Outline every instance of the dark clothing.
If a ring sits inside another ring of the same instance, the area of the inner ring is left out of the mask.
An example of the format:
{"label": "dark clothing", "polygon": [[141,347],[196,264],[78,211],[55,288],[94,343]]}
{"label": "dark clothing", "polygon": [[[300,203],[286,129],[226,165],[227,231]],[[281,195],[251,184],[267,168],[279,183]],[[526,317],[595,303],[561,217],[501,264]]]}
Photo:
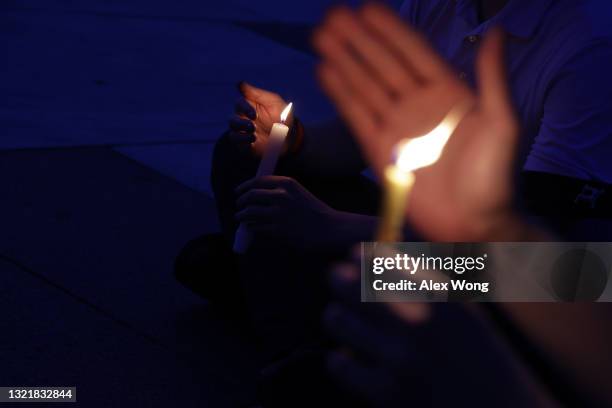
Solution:
{"label": "dark clothing", "polygon": [[612,185],[591,181],[581,180],[558,175],[538,172],[525,171],[521,173],[517,190],[520,192],[518,199],[527,217],[531,222],[551,231],[560,239],[570,241],[612,241]]}
{"label": "dark clothing", "polygon": [[561,216],[568,218],[610,218],[612,214],[612,186],[600,182],[581,180],[563,176],[529,171],[522,172],[520,189],[524,198],[526,207],[532,215]]}

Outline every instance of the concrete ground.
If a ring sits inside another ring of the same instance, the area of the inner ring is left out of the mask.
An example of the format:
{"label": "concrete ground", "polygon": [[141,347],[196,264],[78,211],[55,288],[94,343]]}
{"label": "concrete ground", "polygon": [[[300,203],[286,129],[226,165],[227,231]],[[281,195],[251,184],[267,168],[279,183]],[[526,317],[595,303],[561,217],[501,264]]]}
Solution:
{"label": "concrete ground", "polygon": [[309,27],[320,18],[331,2],[325,0],[297,2],[230,0],[221,1],[169,0],[4,0],[0,5],[0,193],[0,386],[27,385],[77,385],[79,405],[90,407],[141,406],[223,407],[247,406],[254,398],[258,354],[246,335],[229,326],[209,311],[205,303],[175,282],[172,276],[173,259],[187,240],[218,228],[208,178],[213,143],[224,129],[237,95],[234,84],[242,79],[276,90],[295,103],[297,114],[306,121],[324,120],[334,113],[316,86],[308,46]]}

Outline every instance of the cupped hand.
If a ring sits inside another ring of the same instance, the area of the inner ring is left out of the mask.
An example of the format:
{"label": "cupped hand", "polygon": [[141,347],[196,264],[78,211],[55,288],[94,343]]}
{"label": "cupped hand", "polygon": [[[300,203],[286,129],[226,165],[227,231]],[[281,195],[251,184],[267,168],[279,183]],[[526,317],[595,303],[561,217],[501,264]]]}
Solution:
{"label": "cupped hand", "polygon": [[328,367],[332,376],[346,390],[376,407],[430,406],[434,407],[457,406],[483,407],[498,406],[547,406],[548,399],[525,370],[485,316],[474,308],[464,304],[382,303],[360,303],[360,269],[354,262],[338,265],[333,272],[332,287],[336,301],[328,306],[324,315],[324,323],[327,330],[338,343],[338,348],[328,355]]}
{"label": "cupped hand", "polygon": [[[237,144],[247,147],[250,146],[257,155],[261,155],[265,148],[270,131],[274,123],[280,122],[280,116],[287,103],[280,95],[251,85],[245,82],[239,84],[239,89],[242,95],[236,103],[235,110],[235,114],[230,120],[230,139]],[[291,127],[293,118],[291,114],[285,123]]]}
{"label": "cupped hand", "polygon": [[330,243],[337,212],[317,198],[294,179],[282,176],[265,176],[249,180],[237,187],[236,191],[238,198],[236,203],[237,209],[236,220],[245,223],[251,231],[296,247],[307,249],[323,248]]}
{"label": "cupped hand", "polygon": [[416,172],[416,182],[409,201],[407,215],[412,224],[428,239],[439,241],[467,241],[494,240],[502,235],[507,236],[515,221],[510,208],[512,189],[512,170],[518,127],[511,105],[504,75],[502,34],[495,30],[488,35],[480,51],[477,63],[479,94],[474,93],[429,46],[421,36],[383,6],[370,4],[355,12],[342,7],[331,13],[314,37],[314,43],[322,58],[319,72],[320,82],[359,141],[364,154],[379,176],[390,162],[395,146],[404,139],[422,136],[435,128],[454,107],[472,105],[472,109],[465,115],[446,146],[438,162]]}

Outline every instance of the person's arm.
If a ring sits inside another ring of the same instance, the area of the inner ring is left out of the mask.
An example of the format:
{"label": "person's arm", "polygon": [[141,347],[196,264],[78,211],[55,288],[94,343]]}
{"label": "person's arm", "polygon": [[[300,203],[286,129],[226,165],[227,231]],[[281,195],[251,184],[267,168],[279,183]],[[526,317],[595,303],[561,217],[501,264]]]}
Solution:
{"label": "person's arm", "polygon": [[609,352],[609,346],[612,341],[612,307],[607,303],[574,303],[570,304],[552,303],[502,303],[503,309],[511,319],[530,340],[536,351],[540,353],[561,372],[562,380],[570,384],[579,398],[585,401],[585,406],[610,406],[612,402],[612,394],[609,383],[612,372],[612,356]]}
{"label": "person's arm", "polygon": [[358,242],[370,240],[378,223],[376,217],[345,212],[333,209],[315,196],[294,179],[281,176],[265,176],[246,181],[235,190],[238,196],[236,220],[247,224],[252,232],[265,236],[267,240],[277,240],[304,250],[342,251]]}

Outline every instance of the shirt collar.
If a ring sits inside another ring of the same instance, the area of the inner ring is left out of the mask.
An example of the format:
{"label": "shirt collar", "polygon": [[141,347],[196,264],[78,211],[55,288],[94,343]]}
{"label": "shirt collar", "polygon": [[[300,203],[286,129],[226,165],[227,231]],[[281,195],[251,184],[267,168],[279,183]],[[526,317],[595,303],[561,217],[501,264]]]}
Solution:
{"label": "shirt collar", "polygon": [[[508,34],[523,38],[528,38],[532,36],[540,24],[546,12],[554,0],[509,0],[508,4],[495,16],[481,25],[485,28],[491,26],[500,25]],[[466,20],[467,22],[475,27],[479,26],[477,19],[477,7],[476,0],[456,0],[456,13]]]}

